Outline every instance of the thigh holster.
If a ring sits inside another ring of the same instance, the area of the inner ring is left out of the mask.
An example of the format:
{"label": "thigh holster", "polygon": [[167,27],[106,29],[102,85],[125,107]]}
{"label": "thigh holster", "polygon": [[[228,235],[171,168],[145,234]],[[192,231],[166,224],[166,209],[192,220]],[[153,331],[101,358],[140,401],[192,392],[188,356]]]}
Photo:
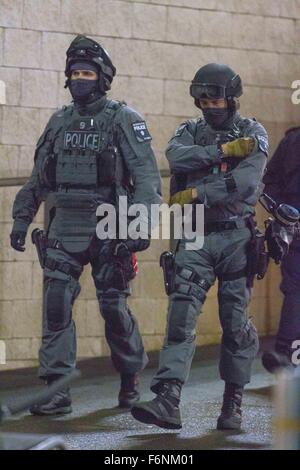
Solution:
{"label": "thigh holster", "polygon": [[188,268],[184,267],[178,267],[177,265],[175,272],[174,292],[186,295],[195,297],[203,303],[206,297],[206,293],[207,293],[210,287],[210,283],[206,279],[202,278],[194,271]]}

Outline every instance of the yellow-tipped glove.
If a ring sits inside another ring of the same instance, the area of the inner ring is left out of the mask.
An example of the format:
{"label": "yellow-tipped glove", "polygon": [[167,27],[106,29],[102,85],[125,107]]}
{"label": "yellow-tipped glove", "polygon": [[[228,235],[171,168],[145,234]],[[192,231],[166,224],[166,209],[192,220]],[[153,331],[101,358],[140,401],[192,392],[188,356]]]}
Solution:
{"label": "yellow-tipped glove", "polygon": [[232,157],[245,157],[250,154],[253,150],[255,145],[255,141],[254,138],[250,137],[243,137],[245,138],[240,138],[230,142],[225,143],[221,145],[222,151],[224,155]]}
{"label": "yellow-tipped glove", "polygon": [[169,205],[178,204],[180,204],[183,208],[184,204],[187,204],[192,203],[197,197],[197,192],[196,188],[188,188],[188,189],[178,192],[172,196],[170,198]]}

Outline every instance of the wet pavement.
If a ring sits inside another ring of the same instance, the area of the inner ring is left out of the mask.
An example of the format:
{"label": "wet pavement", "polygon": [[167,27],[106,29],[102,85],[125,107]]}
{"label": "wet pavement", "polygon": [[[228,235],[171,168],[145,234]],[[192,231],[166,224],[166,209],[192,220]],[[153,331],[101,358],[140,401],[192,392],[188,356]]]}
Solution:
{"label": "wet pavement", "polygon": [[[215,427],[222,400],[223,382],[219,380],[217,362],[215,358],[204,359],[205,350],[201,360],[194,361],[189,380],[183,391],[181,411],[184,427],[179,431],[167,431],[151,425],[145,425],[134,420],[128,411],[123,411],[116,407],[119,384],[118,376],[108,369],[102,377],[84,373],[84,365],[80,366],[84,375],[72,386],[73,413],[62,417],[38,417],[24,413],[3,423],[0,431],[51,435],[56,434],[63,436],[69,449],[92,450],[96,449],[115,450],[148,450],[241,449],[270,449],[272,445],[272,386],[276,379],[263,370],[259,358],[254,362],[252,382],[246,387],[243,403],[243,428],[241,432],[217,431]],[[38,382],[32,372],[22,377],[19,371],[15,373],[14,387],[12,387],[14,373],[0,373],[0,399],[3,403],[8,399],[28,396],[31,392],[39,389]],[[149,385],[155,369],[147,368],[141,376],[141,384],[142,400],[152,399],[153,395],[149,390]]]}

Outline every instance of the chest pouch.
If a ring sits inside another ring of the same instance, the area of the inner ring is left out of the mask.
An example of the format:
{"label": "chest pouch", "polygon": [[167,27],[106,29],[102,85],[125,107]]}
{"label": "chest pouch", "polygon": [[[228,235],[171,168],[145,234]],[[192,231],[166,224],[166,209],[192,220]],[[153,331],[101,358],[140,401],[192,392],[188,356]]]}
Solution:
{"label": "chest pouch", "polygon": [[110,185],[116,183],[116,170],[117,150],[114,146],[110,146],[101,152],[98,156],[98,169],[97,167],[98,183],[100,185]]}
{"label": "chest pouch", "polygon": [[95,127],[95,122],[93,118],[81,118],[72,122],[63,132],[61,146],[62,151],[59,152],[56,165],[56,182],[57,186],[81,187],[97,187],[98,183],[98,177],[97,173],[98,163],[98,157],[103,147],[104,141],[103,133],[100,129]]}

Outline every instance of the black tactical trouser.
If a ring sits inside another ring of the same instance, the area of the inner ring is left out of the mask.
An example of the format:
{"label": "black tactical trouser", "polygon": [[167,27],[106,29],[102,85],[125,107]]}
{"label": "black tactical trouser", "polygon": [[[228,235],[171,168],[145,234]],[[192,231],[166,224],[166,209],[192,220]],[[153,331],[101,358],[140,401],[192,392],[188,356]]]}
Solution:
{"label": "black tactical trouser", "polygon": [[250,232],[248,228],[240,228],[206,235],[203,249],[191,251],[185,249],[185,241],[181,240],[175,257],[176,267],[176,272],[174,292],[170,295],[169,302],[166,336],[160,355],[159,368],[151,383],[151,390],[157,392],[159,382],[165,380],[176,379],[183,383],[187,382],[195,349],[195,331],[197,318],[206,297],[207,292],[217,277],[219,281],[218,290],[219,312],[220,321],[223,331],[219,368],[221,377],[224,381],[238,384],[242,386],[250,381],[251,365],[258,351],[258,336],[255,328],[247,317],[247,308],[250,298],[250,293],[246,285],[246,277],[244,273],[247,261],[246,256],[246,246],[250,238]]}
{"label": "black tactical trouser", "polygon": [[39,376],[42,378],[53,375],[66,375],[75,367],[76,359],[76,337],[75,324],[72,318],[72,306],[80,291],[80,285],[78,280],[85,264],[91,263],[94,282],[100,310],[105,322],[105,335],[110,348],[112,361],[117,371],[123,374],[133,374],[144,368],[148,361],[136,321],[127,304],[127,298],[130,293],[130,289],[121,290],[115,287],[109,280],[111,276],[112,261],[108,262],[101,262],[101,242],[97,240],[92,243],[88,250],[82,253],[70,254],[61,249],[47,248],[47,257],[60,263],[64,263],[64,271],[68,265],[79,275],[74,277],[58,269],[52,270],[45,268],[44,275],[43,336],[39,355],[40,363]]}
{"label": "black tactical trouser", "polygon": [[282,280],[280,286],[280,288],[284,296],[281,310],[280,321],[276,337],[275,348],[277,351],[291,356],[295,349],[293,346],[293,342],[300,339],[300,241],[294,241],[290,247],[288,254],[283,259],[281,266]]}

